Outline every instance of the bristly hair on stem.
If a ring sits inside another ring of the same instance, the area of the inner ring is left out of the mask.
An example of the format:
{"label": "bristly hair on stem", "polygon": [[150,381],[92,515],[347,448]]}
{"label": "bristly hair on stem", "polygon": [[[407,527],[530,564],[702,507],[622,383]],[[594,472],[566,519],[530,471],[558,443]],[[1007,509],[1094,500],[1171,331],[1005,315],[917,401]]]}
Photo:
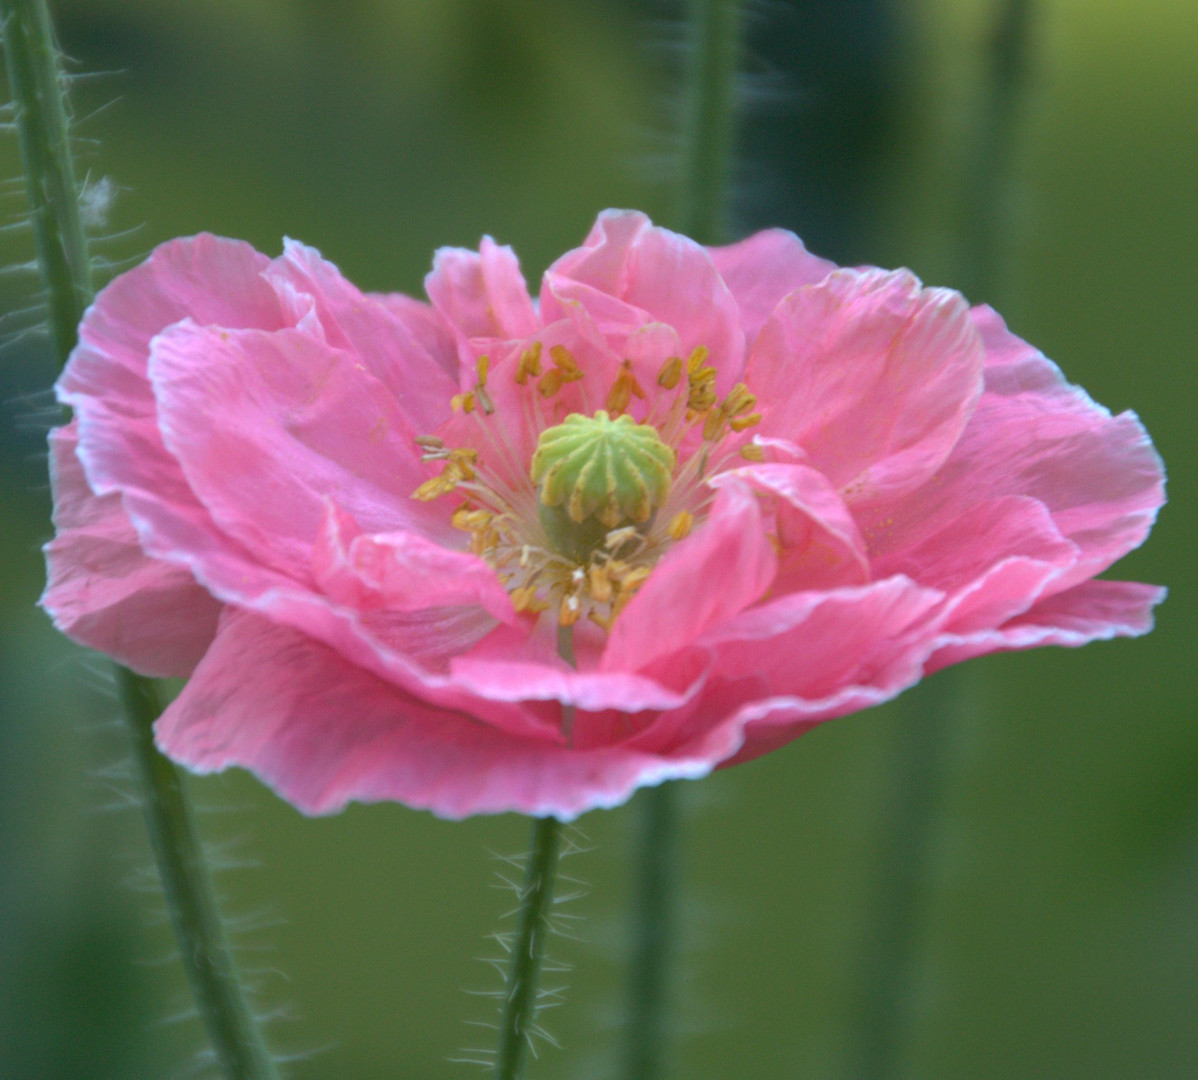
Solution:
{"label": "bristly hair on stem", "polygon": [[[161,881],[184,966],[219,1063],[228,1080],[276,1080],[276,1064],[266,1048],[237,973],[220,920],[208,870],[179,770],[152,745],[152,725],[161,711],[155,682],[119,667],[117,680],[134,752],[143,804]],[[77,340],[78,325],[94,292],[81,197],[71,152],[66,88],[46,0],[0,0],[0,31],[11,90],[13,122],[18,135],[40,272],[46,289],[51,339],[57,368],[63,368]]]}
{"label": "bristly hair on stem", "polygon": [[[582,915],[562,909],[589,894],[589,883],[561,871],[561,861],[591,850],[586,838],[578,827],[543,818],[534,820],[531,850],[517,856],[492,855],[502,865],[495,871],[495,887],[515,894],[517,904],[503,915],[503,920],[517,919],[517,926],[488,933],[487,940],[498,947],[498,952],[477,958],[501,977],[501,985],[493,989],[466,991],[473,996],[489,999],[495,1003],[495,1019],[465,1021],[470,1027],[494,1033],[495,1045],[462,1047],[450,1063],[480,1066],[495,1077],[512,1078],[521,1076],[527,1057],[537,1057],[540,1042],[560,1049],[560,1044],[544,1024],[543,1015],[565,1003],[568,987],[561,981],[574,967],[549,951],[549,939],[577,940]],[[553,985],[544,985],[543,976],[557,976]]]}

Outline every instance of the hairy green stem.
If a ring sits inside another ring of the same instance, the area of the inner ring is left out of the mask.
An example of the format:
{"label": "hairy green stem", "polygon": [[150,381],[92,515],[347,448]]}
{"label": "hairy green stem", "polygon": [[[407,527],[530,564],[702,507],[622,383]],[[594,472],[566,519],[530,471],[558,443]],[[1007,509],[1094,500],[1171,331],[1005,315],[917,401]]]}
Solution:
{"label": "hairy green stem", "polygon": [[93,296],[86,236],[81,223],[77,186],[69,143],[68,116],[50,17],[44,0],[0,0],[4,53],[13,98],[14,118],[27,182],[38,261],[48,294],[50,331],[56,358],[61,368],[75,342],[78,324]]}
{"label": "hairy green stem", "polygon": [[537,984],[544,958],[546,940],[552,930],[548,918],[561,848],[561,823],[551,816],[534,820],[531,851],[520,898],[519,923],[500,1026],[500,1039],[494,1080],[518,1080],[522,1075],[534,1028],[537,1009]]}
{"label": "hairy green stem", "polygon": [[[960,722],[965,691],[962,672],[952,669],[942,672],[908,699],[911,709],[891,762],[890,791],[864,945],[858,1020],[852,1031],[848,1076],[855,1080],[887,1080],[901,1073],[901,1058],[911,1022],[911,1007],[930,866],[944,791],[948,787],[946,746]],[[957,283],[974,302],[994,300],[1001,283],[999,270],[1009,232],[1011,156],[1026,80],[1032,9],[1031,0],[998,0],[987,59],[987,80],[974,124],[973,142],[964,180],[963,220],[958,243]]]}
{"label": "hairy green stem", "polygon": [[152,725],[162,710],[155,682],[118,667],[117,674],[121,701],[129,724],[137,773],[141,783],[143,810],[172,924],[191,987],[221,1065],[229,1080],[269,1080],[277,1076],[275,1064],[258,1033],[257,1026],[240,983],[221,922],[201,842],[197,834],[179,770],[153,746]]}
{"label": "hairy green stem", "polygon": [[[161,712],[156,683],[118,666],[117,681],[133,747],[145,815],[157,865],[184,966],[218,1059],[228,1080],[275,1080],[278,1074],[250,1010],[221,925],[209,875],[177,768],[154,748],[151,726]],[[39,267],[46,290],[52,346],[57,367],[63,368],[77,340],[78,325],[94,294],[86,235],[79,210],[79,194],[69,142],[69,116],[50,15],[45,0],[0,0],[4,52],[31,210]]]}
{"label": "hairy green stem", "polygon": [[736,79],[741,47],[741,4],[736,0],[690,0],[690,68],[685,105],[678,213],[675,228],[706,245],[722,241],[727,187],[734,152],[736,103]]}

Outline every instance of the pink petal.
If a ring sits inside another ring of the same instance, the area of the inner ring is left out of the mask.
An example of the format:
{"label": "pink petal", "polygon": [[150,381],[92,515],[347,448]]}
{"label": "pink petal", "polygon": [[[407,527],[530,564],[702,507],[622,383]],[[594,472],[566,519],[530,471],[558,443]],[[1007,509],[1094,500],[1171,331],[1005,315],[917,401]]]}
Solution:
{"label": "pink petal", "polygon": [[970,633],[944,634],[937,639],[936,648],[926,665],[929,673],[954,663],[989,653],[1021,650],[1048,645],[1075,647],[1116,637],[1135,637],[1148,633],[1153,627],[1152,609],[1166,598],[1166,589],[1140,583],[1092,580],[1041,601],[1026,613],[997,628],[982,628]]}
{"label": "pink petal", "polygon": [[754,607],[715,627],[695,645],[712,650],[715,675],[726,678],[748,675],[759,680],[766,696],[788,695],[811,701],[829,698],[847,686],[873,684],[895,657],[904,655],[920,635],[911,636],[940,602],[943,595],[900,576],[858,587],[794,594]]}
{"label": "pink petal", "polygon": [[458,606],[478,606],[499,621],[517,620],[509,597],[492,568],[476,556],[444,547],[413,533],[400,531],[383,534],[365,534],[351,518],[332,503],[326,502],[324,523],[313,552],[313,570],[317,583],[338,601],[361,610],[384,609],[389,612],[407,612]]}
{"label": "pink petal", "polygon": [[1045,506],[1029,497],[1009,496],[981,501],[964,509],[952,523],[896,556],[885,557],[874,562],[878,575],[907,574],[927,586],[941,589],[950,595],[950,612],[943,628],[959,632],[972,628],[999,625],[1022,613],[1072,570],[1080,554],[1076,545],[1062,538]]}
{"label": "pink petal", "polygon": [[798,286],[816,284],[837,268],[835,263],[810,254],[797,236],[783,229],[769,229],[757,233],[737,243],[725,246],[708,248],[709,255],[738,304],[740,325],[746,336],[746,351],[750,350],[758,333],[780,302]]}
{"label": "pink petal", "polygon": [[451,384],[456,387],[459,381],[459,360],[454,337],[449,327],[431,305],[401,294],[367,294],[389,312],[393,318],[402,324],[428,357],[449,376]]}
{"label": "pink petal", "polygon": [[1058,532],[1080,550],[1071,569],[1053,584],[1058,592],[1099,573],[1144,540],[1164,499],[1163,466],[1139,420],[1130,412],[1113,417],[1079,389],[1065,382],[1058,369],[1035,350],[1010,334],[990,308],[973,312],[987,346],[986,391],[955,449],[930,483],[905,498],[871,508],[865,528],[876,560],[887,566],[937,531],[949,536],[963,515],[979,503],[1007,496],[1030,497],[1046,507]]}
{"label": "pink petal", "polygon": [[55,503],[56,537],[45,546],[48,566],[48,585],[40,602],[59,629],[79,643],[112,656],[126,666],[146,675],[186,677],[199,661],[215,634],[220,605],[183,569],[148,558],[142,550],[135,531],[116,495],[96,497],[88,486],[76,454],[76,426],[73,422],[50,433],[51,480]]}
{"label": "pink petal", "polygon": [[409,527],[449,536],[442,507],[412,501],[411,492],[430,474],[418,457],[411,429],[391,394],[350,355],[296,329],[270,333],[202,328],[186,321],[161,334],[153,343],[151,374],[159,400],[159,422],[167,445],[180,464],[191,487],[221,529],[268,564],[300,581],[308,580],[312,546],[324,517],[324,498],[333,497],[369,531]]}
{"label": "pink petal", "polygon": [[775,531],[780,545],[778,574],[773,584],[773,593],[861,584],[870,579],[870,567],[865,545],[856,523],[844,501],[819,471],[802,464],[762,463],[725,471],[710,481],[714,488],[730,481],[745,483],[760,493],[776,496]]}
{"label": "pink petal", "polygon": [[[943,596],[901,577],[860,587],[794,594],[753,607],[718,625],[694,643],[691,650],[708,655],[705,689],[691,710],[667,714],[632,740],[630,745],[663,753],[696,753],[713,738],[726,748],[717,760],[736,752],[736,760],[745,760],[791,740],[817,722],[886,701],[919,679],[926,648],[925,625]],[[727,703],[724,711],[715,712],[707,704],[708,694]],[[741,733],[735,740],[720,730],[729,728]]]}
{"label": "pink petal", "polygon": [[335,348],[352,354],[390,393],[407,418],[410,427],[423,433],[435,430],[449,414],[449,402],[458,385],[442,367],[443,358],[432,352],[410,328],[408,320],[398,318],[381,301],[360,292],[314,249],[286,239],[283,257],[273,262],[265,275],[272,283],[289,285],[311,299],[328,343]]}
{"label": "pink petal", "polygon": [[615,623],[601,661],[601,671],[640,671],[658,658],[679,651],[702,633],[759,600],[774,579],[778,560],[767,537],[757,501],[745,484],[730,481],[722,483],[705,523],[667,553]]}
{"label": "pink petal", "polygon": [[744,363],[744,338],[738,324],[737,305],[706,250],[689,239],[653,225],[645,215],[636,212],[608,210],[601,214],[583,246],[562,256],[547,270],[541,296],[541,315],[546,323],[567,317],[570,304],[580,304],[615,346],[638,326],[658,321],[675,329],[685,356],[698,346],[708,347],[722,393],[741,377]]}
{"label": "pink petal", "polygon": [[856,505],[907,493],[929,479],[952,450],[981,392],[982,346],[962,297],[945,289],[924,289],[910,272],[838,270],[817,285],[800,287],[780,304],[759,335],[749,364],[749,379],[764,415],[759,433],[783,437],[800,444],[817,467]]}
{"label": "pink petal", "polygon": [[78,345],[58,385],[60,398],[78,410],[85,409],[90,399],[120,400],[122,409],[149,409],[150,392],[145,377],[150,340],[164,328],[187,317],[203,325],[276,329],[284,325],[283,314],[274,291],[261,275],[269,261],[245,243],[202,234],[196,237],[173,240],[156,248],[147,261],[113,280],[102,290],[83,318]]}
{"label": "pink petal", "polygon": [[435,254],[433,270],[425,279],[426,291],[436,310],[462,339],[522,339],[533,335],[541,325],[531,301],[518,261],[510,247],[497,245],[490,237],[484,237],[478,253],[463,249],[443,248]]}
{"label": "pink petal", "polygon": [[350,801],[396,800],[447,818],[510,811],[570,819],[590,808],[619,805],[638,787],[671,778],[704,775],[713,765],[708,759],[680,755],[669,759],[616,746],[588,751],[573,750],[550,741],[513,737],[454,711],[434,708],[359,669],[334,652],[297,633],[233,610],[223,620],[217,640],[184,690],[159,721],[155,733],[162,751],[198,772],[220,771],[232,765],[248,768],[307,814],[334,813]]}

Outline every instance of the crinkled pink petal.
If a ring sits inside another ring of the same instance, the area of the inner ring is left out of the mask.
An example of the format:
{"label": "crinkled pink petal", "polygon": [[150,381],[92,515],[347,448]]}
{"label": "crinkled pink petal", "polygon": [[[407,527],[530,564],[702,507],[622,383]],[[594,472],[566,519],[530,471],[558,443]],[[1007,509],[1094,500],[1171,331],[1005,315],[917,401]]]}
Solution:
{"label": "crinkled pink petal", "polygon": [[872,685],[877,670],[886,668],[895,656],[905,654],[913,645],[925,620],[943,597],[938,590],[928,589],[904,577],[894,577],[862,586],[794,594],[753,607],[712,628],[696,645],[713,651],[713,673],[723,678],[750,673],[770,695],[784,694],[814,700],[825,699],[849,685]]}
{"label": "crinkled pink petal", "polygon": [[[463,342],[472,339],[523,339],[535,333],[541,324],[531,300],[517,259],[510,247],[497,245],[490,237],[484,237],[478,252],[455,248],[442,248],[436,253],[432,272],[426,277],[425,288],[434,307]],[[465,363],[472,363],[473,357],[462,356]]]}
{"label": "crinkled pink petal", "polygon": [[403,325],[420,346],[426,356],[449,377],[452,385],[457,386],[459,381],[459,359],[453,333],[445,322],[430,304],[401,294],[389,293],[366,294],[378,303]]}
{"label": "crinkled pink petal", "polygon": [[96,497],[89,488],[76,455],[76,428],[74,422],[50,433],[51,480],[55,503],[55,538],[45,546],[49,581],[40,602],[58,628],[79,642],[113,657],[123,664],[145,675],[184,677],[196,666],[214,636],[220,606],[186,570],[146,557],[117,494]]}
{"label": "crinkled pink petal", "polygon": [[625,335],[641,322],[662,322],[676,329],[684,355],[700,345],[707,348],[719,374],[717,385],[723,393],[741,377],[744,363],[744,336],[738,326],[737,304],[706,250],[688,238],[653,225],[644,214],[628,211],[604,211],[581,248],[563,255],[547,270],[541,294],[541,314],[546,323],[568,316],[568,307],[574,302],[586,309],[604,334]]}
{"label": "crinkled pink petal", "polygon": [[870,566],[865,544],[857,525],[844,501],[821,473],[805,465],[780,462],[748,465],[724,472],[711,481],[716,488],[729,481],[743,482],[759,493],[775,496],[774,532],[779,542],[779,568],[771,591],[776,594],[803,589],[830,588],[864,583],[870,579]]}
{"label": "crinkled pink petal", "polygon": [[795,289],[803,285],[816,284],[837,268],[836,264],[811,254],[796,235],[784,229],[767,229],[731,245],[707,248],[711,258],[738,305],[740,325],[746,337],[746,356],[750,350],[758,333],[780,302]]}
{"label": "crinkled pink petal", "polygon": [[101,291],[84,316],[76,349],[58,385],[60,399],[81,411],[93,398],[119,410],[153,410],[149,388],[145,378],[150,340],[168,326],[187,317],[202,325],[279,329],[286,324],[275,292],[261,275],[270,262],[246,243],[205,235],[171,241],[156,248],[147,261],[115,279]]}
{"label": "crinkled pink petal", "polygon": [[411,527],[443,538],[450,535],[443,507],[411,500],[410,494],[430,473],[418,456],[413,433],[391,394],[356,361],[355,357],[296,329],[269,333],[203,328],[184,321],[154,339],[150,373],[158,399],[160,425],[166,444],[181,466],[193,491],[222,530],[270,565],[302,582],[308,578],[312,544],[323,521],[325,497],[334,498],[369,531]]}
{"label": "crinkled pink petal", "polygon": [[[888,700],[919,679],[926,648],[923,629],[943,595],[899,577],[859,587],[795,594],[751,608],[717,626],[693,644],[692,651],[707,654],[707,687],[694,710],[668,714],[631,740],[631,745],[660,752],[693,752],[719,728],[730,727],[745,734],[734,740],[738,758],[758,756],[751,746],[759,735],[770,740],[769,749],[792,739],[813,723]],[[722,715],[703,712],[701,705],[712,691],[736,705]]]}
{"label": "crinkled pink petal", "polygon": [[934,533],[949,535],[964,513],[981,502],[1006,496],[1029,497],[1044,505],[1061,535],[1080,549],[1072,567],[1053,584],[1059,592],[1105,569],[1144,540],[1164,499],[1163,466],[1139,420],[1129,412],[1113,417],[1078,388],[1067,384],[1053,363],[1009,333],[994,312],[984,307],[973,312],[987,345],[986,390],[953,452],[930,483],[902,498],[876,506],[863,523],[876,559],[883,565],[899,565],[906,551],[916,550]]}
{"label": "crinkled pink petal", "polygon": [[[376,298],[364,294],[341,276],[336,266],[323,259],[316,250],[289,239],[284,242],[284,255],[270,264],[264,276],[275,285],[286,283],[311,299],[329,345],[355,356],[360,364],[389,391],[411,427],[418,431],[432,431],[449,415],[449,400],[458,385],[441,366],[440,349],[432,343],[426,344],[426,332],[413,332],[411,314],[402,319]],[[420,378],[411,378],[412,370],[420,370]]]}
{"label": "crinkled pink petal", "polygon": [[384,609],[395,613],[456,606],[477,606],[499,621],[515,621],[516,617],[511,601],[492,568],[475,555],[450,549],[408,531],[367,534],[351,518],[332,503],[326,502],[325,518],[313,552],[313,569],[316,582],[338,601],[360,609]]}
{"label": "crinkled pink petal", "polygon": [[233,766],[248,768],[303,811],[314,814],[334,813],[350,801],[396,800],[450,818],[507,811],[572,818],[592,807],[620,805],[638,786],[708,773],[713,763],[705,757],[663,757],[615,746],[580,752],[548,741],[512,737],[456,711],[434,708],[377,679],[305,636],[233,610],[223,620],[219,637],[185,688],[156,724],[156,738],[163,752],[198,772],[214,772]]}
{"label": "crinkled pink petal", "polygon": [[838,270],[817,285],[798,288],[779,305],[758,336],[747,374],[763,415],[759,433],[791,439],[806,451],[810,460],[854,505],[900,496],[927,482],[952,450],[981,393],[982,344],[962,296],[945,289],[924,289],[910,272]]}
{"label": "crinkled pink petal", "polygon": [[908,574],[919,577],[922,584],[944,590],[950,597],[951,612],[943,627],[956,631],[1000,624],[1026,611],[1073,568],[1079,556],[1079,547],[1062,537],[1044,505],[1026,496],[1003,496],[966,507],[952,523],[915,546],[875,561],[876,574]]}
{"label": "crinkled pink petal", "polygon": [[764,530],[759,503],[744,483],[731,481],[721,484],[705,523],[690,537],[667,553],[613,626],[600,666],[604,672],[639,671],[661,657],[680,650],[701,634],[759,600],[774,579],[778,560]]}
{"label": "crinkled pink petal", "polygon": [[1168,592],[1164,588],[1139,583],[1092,580],[1041,601],[1024,614],[999,627],[978,629],[968,633],[945,633],[936,638],[935,649],[926,666],[928,673],[967,659],[995,652],[1014,651],[1049,645],[1076,647],[1098,640],[1142,636],[1153,628],[1152,609],[1164,600]]}
{"label": "crinkled pink petal", "polygon": [[151,340],[165,328],[190,317],[207,325],[281,329],[285,320],[276,292],[261,276],[269,261],[244,243],[203,235],[162,245],[142,265],[115,279],[97,297],[81,323],[79,342],[57,387],[59,397],[76,411],[79,442],[77,453],[90,487],[98,497],[118,495],[147,555],[189,568],[205,587],[211,583],[200,571],[201,563],[219,565],[221,576],[263,589],[280,581],[243,548],[217,529],[189,486],[177,461],[165,448],[158,425],[157,408],[147,376]]}

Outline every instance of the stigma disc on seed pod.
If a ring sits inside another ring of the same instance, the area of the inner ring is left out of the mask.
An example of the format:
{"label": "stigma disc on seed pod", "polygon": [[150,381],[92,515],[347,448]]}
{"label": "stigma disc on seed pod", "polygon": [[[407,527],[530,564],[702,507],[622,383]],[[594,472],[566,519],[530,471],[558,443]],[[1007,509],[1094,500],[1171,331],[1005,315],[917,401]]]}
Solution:
{"label": "stigma disc on seed pod", "polygon": [[626,413],[613,419],[606,410],[598,410],[592,417],[573,413],[560,424],[541,432],[529,474],[539,493],[539,516],[554,547],[568,557],[584,563],[610,530],[629,525],[647,525],[668,496],[677,457],[651,424],[639,424]]}

